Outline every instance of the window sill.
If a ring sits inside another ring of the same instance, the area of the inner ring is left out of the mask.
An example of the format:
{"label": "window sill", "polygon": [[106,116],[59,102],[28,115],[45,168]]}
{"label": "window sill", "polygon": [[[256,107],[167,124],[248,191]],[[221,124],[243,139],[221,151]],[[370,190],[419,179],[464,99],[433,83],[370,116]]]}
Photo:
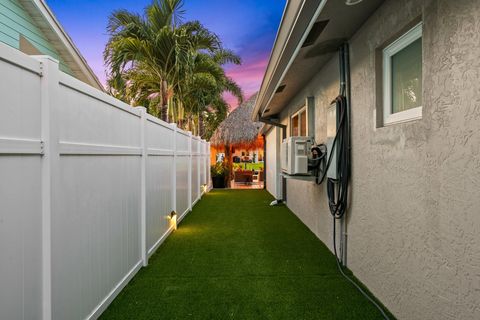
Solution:
{"label": "window sill", "polygon": [[416,107],[418,108],[414,108],[404,111],[388,115],[387,114],[384,118],[383,126],[388,126],[417,120],[422,119],[422,107]]}

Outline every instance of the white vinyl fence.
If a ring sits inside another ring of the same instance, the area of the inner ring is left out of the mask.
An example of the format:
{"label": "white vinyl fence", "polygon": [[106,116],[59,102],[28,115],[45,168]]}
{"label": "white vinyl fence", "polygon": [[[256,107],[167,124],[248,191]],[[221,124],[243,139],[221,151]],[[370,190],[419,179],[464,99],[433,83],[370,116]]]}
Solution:
{"label": "white vinyl fence", "polygon": [[174,228],[174,221],[168,217],[175,210],[180,221],[209,187],[209,143],[147,114],[144,108],[133,108],[59,71],[57,62],[48,57],[29,57],[5,45],[0,46],[0,319],[96,319],[141,267],[147,265],[149,257]]}

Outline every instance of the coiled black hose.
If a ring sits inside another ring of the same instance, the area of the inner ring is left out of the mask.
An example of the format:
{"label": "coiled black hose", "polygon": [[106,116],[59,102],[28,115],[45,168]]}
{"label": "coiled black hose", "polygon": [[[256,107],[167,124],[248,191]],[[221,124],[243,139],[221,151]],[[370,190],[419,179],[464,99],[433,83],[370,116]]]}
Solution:
{"label": "coiled black hose", "polygon": [[337,154],[337,179],[329,178],[327,180],[327,191],[329,208],[331,213],[335,219],[339,219],[343,217],[347,209],[348,201],[348,190],[350,175],[350,140],[349,126],[346,120],[347,110],[347,106],[346,99],[343,95],[339,95],[335,100],[336,108],[340,115],[337,131],[330,153],[329,162],[334,152]]}

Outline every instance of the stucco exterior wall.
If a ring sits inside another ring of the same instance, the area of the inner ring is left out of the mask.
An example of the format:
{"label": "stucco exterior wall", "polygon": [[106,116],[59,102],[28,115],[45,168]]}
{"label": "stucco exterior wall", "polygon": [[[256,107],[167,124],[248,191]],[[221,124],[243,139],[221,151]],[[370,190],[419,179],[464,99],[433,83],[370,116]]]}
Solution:
{"label": "stucco exterior wall", "polygon": [[[352,176],[351,205],[348,222],[348,266],[361,281],[400,319],[480,319],[480,57],[480,0],[437,1],[409,0],[391,0],[385,2],[350,40],[352,99]],[[377,127],[378,94],[376,84],[376,51],[405,27],[421,16],[423,23],[423,119],[384,127]],[[310,229],[331,249],[331,220],[326,201],[325,185],[319,186],[307,182],[287,180],[287,204]],[[326,109],[338,92],[338,60],[335,56],[290,103],[283,115],[283,123],[288,124],[288,115],[300,107],[307,96],[315,96],[316,118],[316,142],[324,141],[326,134]]]}
{"label": "stucco exterior wall", "polygon": [[[313,183],[299,180],[287,179],[287,205],[332,251],[332,221],[328,206],[326,188],[325,184],[319,186]],[[295,97],[281,115],[282,123],[288,126],[287,131],[287,136],[290,136],[290,126],[289,119],[292,114],[305,105],[305,101],[307,97],[314,97],[315,111],[315,139],[317,143],[325,142],[327,134],[326,117],[327,108],[339,93],[339,80],[338,57],[335,55],[322,69],[316,77],[300,92]],[[271,157],[268,152],[268,143],[267,146],[267,158]],[[267,179],[267,187],[269,183]]]}

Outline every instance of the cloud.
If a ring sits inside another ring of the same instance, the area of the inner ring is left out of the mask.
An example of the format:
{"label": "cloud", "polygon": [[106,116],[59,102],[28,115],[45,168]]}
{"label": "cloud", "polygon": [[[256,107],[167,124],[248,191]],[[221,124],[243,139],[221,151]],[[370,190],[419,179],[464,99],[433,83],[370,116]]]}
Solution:
{"label": "cloud", "polygon": [[[242,65],[238,66],[232,66],[226,70],[227,75],[230,77],[243,89],[245,98],[248,99],[252,95],[259,90],[263,77],[266,67],[268,63],[269,52],[265,52],[262,54],[257,56],[246,61]],[[229,94],[226,94],[224,97],[231,107],[231,110],[235,109],[238,105],[237,99]]]}

